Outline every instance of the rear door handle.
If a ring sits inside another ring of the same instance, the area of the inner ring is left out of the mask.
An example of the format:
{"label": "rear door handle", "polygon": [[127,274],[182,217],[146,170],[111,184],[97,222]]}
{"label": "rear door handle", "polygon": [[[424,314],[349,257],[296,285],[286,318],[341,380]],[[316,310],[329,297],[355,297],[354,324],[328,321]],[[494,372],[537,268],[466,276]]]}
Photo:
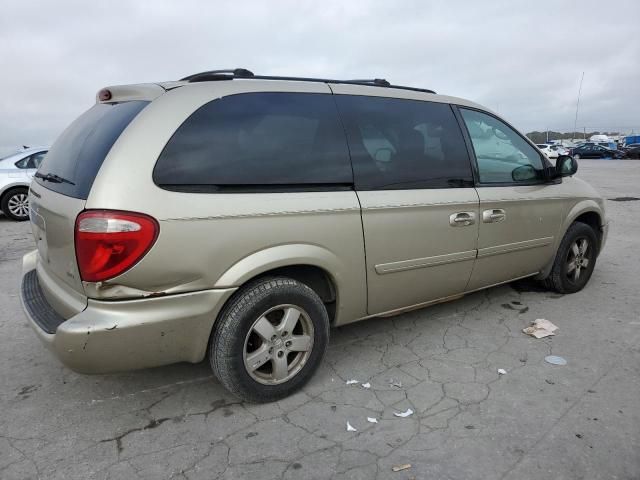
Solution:
{"label": "rear door handle", "polygon": [[475,212],[458,212],[450,215],[449,220],[450,225],[456,227],[473,225],[475,223],[475,219],[476,215]]}
{"label": "rear door handle", "polygon": [[495,223],[504,221],[506,218],[506,212],[502,209],[492,209],[488,210],[484,210],[482,214],[482,218],[484,223]]}

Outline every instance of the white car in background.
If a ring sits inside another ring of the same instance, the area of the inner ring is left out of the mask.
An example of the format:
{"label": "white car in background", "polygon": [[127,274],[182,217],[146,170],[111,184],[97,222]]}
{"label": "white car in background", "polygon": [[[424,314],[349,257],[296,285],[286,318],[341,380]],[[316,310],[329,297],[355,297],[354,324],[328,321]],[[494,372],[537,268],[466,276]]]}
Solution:
{"label": "white car in background", "polygon": [[29,216],[28,189],[32,179],[48,150],[48,147],[30,147],[0,159],[0,210],[8,217],[14,220],[21,221],[27,220]]}
{"label": "white car in background", "polygon": [[557,149],[551,148],[554,146],[547,144],[536,144],[536,145],[540,151],[541,150],[549,159],[557,159],[560,154]]}

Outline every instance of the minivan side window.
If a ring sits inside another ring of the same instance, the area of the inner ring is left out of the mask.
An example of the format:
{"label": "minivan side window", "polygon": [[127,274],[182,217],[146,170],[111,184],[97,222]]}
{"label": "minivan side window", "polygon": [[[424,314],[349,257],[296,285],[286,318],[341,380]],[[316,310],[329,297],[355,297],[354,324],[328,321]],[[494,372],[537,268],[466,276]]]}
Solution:
{"label": "minivan side window", "polygon": [[459,108],[467,128],[475,153],[480,183],[530,183],[544,180],[544,167],[542,158],[540,153],[509,126],[492,116],[479,111]]}
{"label": "minivan side window", "polygon": [[473,185],[471,166],[460,128],[449,104],[392,98],[349,95],[335,95],[336,101],[347,132],[353,165],[356,188],[360,190],[393,189],[449,188]]}
{"label": "minivan side window", "polygon": [[238,94],[211,101],[198,109],[178,128],[161,153],[154,169],[153,177],[156,184],[164,188],[183,191],[218,191],[261,188],[278,190],[278,186],[286,188],[348,186],[354,182],[345,135],[340,122],[335,104],[330,94],[266,92]]}

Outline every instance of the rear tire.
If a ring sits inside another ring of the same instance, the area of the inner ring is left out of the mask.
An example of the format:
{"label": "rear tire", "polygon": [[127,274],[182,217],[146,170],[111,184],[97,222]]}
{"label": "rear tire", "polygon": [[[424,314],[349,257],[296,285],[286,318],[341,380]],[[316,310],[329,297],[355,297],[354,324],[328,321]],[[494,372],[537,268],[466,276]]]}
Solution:
{"label": "rear tire", "polygon": [[229,391],[243,400],[258,403],[269,402],[281,399],[300,389],[312,376],[320,365],[328,344],[329,332],[329,319],[325,306],[316,292],[304,284],[286,277],[271,277],[257,280],[240,289],[223,309],[213,329],[209,355],[211,366],[216,377]]}
{"label": "rear tire", "polygon": [[0,208],[7,217],[17,221],[25,221],[29,219],[28,189],[23,187],[19,187],[8,191],[3,197],[0,206]]}
{"label": "rear tire", "polygon": [[598,252],[598,240],[595,232],[589,225],[579,222],[575,222],[568,229],[558,249],[551,272],[547,278],[542,281],[546,287],[559,293],[565,294],[578,292],[584,288],[592,275],[595,265]]}

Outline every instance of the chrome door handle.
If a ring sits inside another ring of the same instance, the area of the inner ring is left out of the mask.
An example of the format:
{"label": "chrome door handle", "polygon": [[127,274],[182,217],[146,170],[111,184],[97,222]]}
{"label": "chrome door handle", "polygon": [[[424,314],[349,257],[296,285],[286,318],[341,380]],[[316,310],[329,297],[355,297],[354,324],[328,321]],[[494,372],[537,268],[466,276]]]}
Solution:
{"label": "chrome door handle", "polygon": [[492,209],[483,211],[482,218],[484,223],[495,223],[504,221],[506,218],[506,212],[502,209]]}
{"label": "chrome door handle", "polygon": [[475,223],[475,219],[476,215],[475,212],[458,212],[450,215],[449,220],[450,225],[456,227],[473,225]]}

